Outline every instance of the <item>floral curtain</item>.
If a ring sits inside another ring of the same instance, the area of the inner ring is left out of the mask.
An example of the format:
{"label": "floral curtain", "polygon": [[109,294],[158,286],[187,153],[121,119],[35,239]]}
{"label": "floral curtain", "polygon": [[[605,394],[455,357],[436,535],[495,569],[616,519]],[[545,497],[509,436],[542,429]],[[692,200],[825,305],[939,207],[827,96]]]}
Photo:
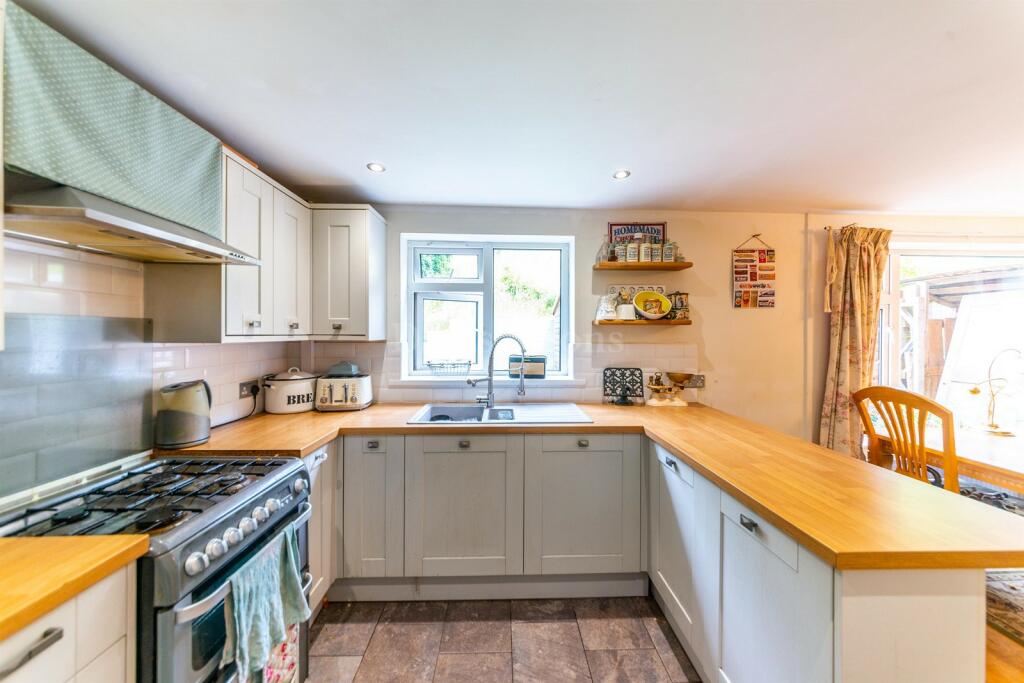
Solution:
{"label": "floral curtain", "polygon": [[851,397],[851,393],[872,384],[879,323],[880,293],[889,250],[890,230],[847,226],[838,230],[828,229],[827,276],[825,302],[825,311],[830,313],[830,344],[825,390],[820,423],[819,443],[833,449],[862,459],[862,427]]}

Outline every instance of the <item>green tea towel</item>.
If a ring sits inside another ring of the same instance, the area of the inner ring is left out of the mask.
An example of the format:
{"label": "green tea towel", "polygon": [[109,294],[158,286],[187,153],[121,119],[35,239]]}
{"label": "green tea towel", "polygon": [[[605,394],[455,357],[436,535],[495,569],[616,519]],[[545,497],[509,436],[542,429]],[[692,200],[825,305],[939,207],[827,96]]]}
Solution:
{"label": "green tea towel", "polygon": [[222,667],[235,660],[238,671],[239,683],[250,681],[262,681],[262,671],[274,647],[286,639],[288,626],[308,619],[311,613],[301,587],[298,544],[294,528],[289,527],[287,531],[252,558],[231,580],[231,592],[225,602],[225,619],[227,627],[227,637],[221,663]]}

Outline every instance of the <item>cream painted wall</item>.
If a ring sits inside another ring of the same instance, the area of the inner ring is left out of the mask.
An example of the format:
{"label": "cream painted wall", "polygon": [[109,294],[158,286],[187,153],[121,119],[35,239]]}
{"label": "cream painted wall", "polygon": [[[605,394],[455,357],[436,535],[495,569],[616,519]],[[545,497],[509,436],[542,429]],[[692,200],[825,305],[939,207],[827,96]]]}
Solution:
{"label": "cream painted wall", "polygon": [[[401,340],[399,238],[402,233],[446,233],[572,235],[576,240],[574,341],[617,346],[652,344],[696,344],[700,370],[707,375],[707,386],[699,398],[707,404],[798,436],[811,437],[812,422],[807,408],[812,401],[804,364],[808,313],[807,293],[810,258],[803,214],[517,209],[459,207],[379,206],[388,221],[389,297],[389,341]],[[626,275],[592,271],[593,260],[605,236],[609,220],[668,221],[668,236],[696,267],[677,273],[636,273]],[[599,297],[610,283],[659,283],[691,293],[692,327],[597,329],[591,324]],[[777,308],[761,310],[732,309],[730,251],[756,231],[778,251]],[[636,366],[644,366],[643,358],[637,358]]]}

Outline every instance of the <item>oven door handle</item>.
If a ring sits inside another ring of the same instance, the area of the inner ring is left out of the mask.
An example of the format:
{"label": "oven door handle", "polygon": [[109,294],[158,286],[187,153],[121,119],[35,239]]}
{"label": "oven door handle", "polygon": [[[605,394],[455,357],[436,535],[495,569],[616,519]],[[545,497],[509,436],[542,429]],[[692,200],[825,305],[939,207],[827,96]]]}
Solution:
{"label": "oven door handle", "polygon": [[[188,623],[212,610],[231,593],[231,584],[229,579],[212,594],[197,602],[182,608],[175,610],[175,624],[181,624]],[[311,518],[313,506],[307,501],[303,501],[299,506],[300,514],[292,523],[292,527],[299,527]],[[304,585],[303,592],[304,596],[312,584],[312,576],[307,573],[303,576]]]}

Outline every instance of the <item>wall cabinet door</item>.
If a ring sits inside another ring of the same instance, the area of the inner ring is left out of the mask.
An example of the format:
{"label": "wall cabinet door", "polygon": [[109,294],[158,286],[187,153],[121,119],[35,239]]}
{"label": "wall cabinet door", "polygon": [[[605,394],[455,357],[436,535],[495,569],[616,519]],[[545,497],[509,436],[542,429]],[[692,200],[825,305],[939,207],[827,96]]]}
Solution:
{"label": "wall cabinet door", "polygon": [[724,683],[818,683],[832,680],[833,662],[832,600],[833,572],[829,566],[731,497],[723,493],[721,509],[722,519],[722,625],[720,677]]}
{"label": "wall cabinet door", "polygon": [[641,437],[637,435],[544,435],[527,437],[525,499],[525,574],[632,572],[640,570],[641,506]]}
{"label": "wall cabinet door", "polygon": [[403,575],[404,495],[405,439],[401,437],[379,437],[345,436],[344,441],[344,494],[342,519],[338,521],[343,527],[343,552],[339,560],[342,577],[378,577]]}
{"label": "wall cabinet door", "polygon": [[226,193],[225,242],[261,260],[262,266],[236,265],[225,265],[225,335],[272,335],[274,293],[273,256],[274,190],[273,186],[231,158],[225,158]]}
{"label": "wall cabinet door", "polygon": [[368,340],[383,340],[386,334],[386,311],[385,224],[378,214],[368,209],[315,209],[313,213],[313,334]]}
{"label": "wall cabinet door", "polygon": [[720,490],[658,444],[650,443],[650,577],[665,604],[666,610],[704,672],[714,672],[718,665],[718,654],[720,538]]}
{"label": "wall cabinet door", "polygon": [[311,211],[275,187],[274,194],[273,245],[274,276],[273,331],[274,335],[309,334],[311,327],[311,270]]}
{"label": "wall cabinet door", "polygon": [[337,457],[333,443],[303,458],[310,475],[311,484],[309,501],[313,507],[312,515],[308,524],[308,537],[309,569],[313,580],[309,594],[309,602],[311,606],[319,604],[324,598],[334,578],[332,567],[336,551],[334,547],[334,470]]}
{"label": "wall cabinet door", "polygon": [[411,436],[406,438],[406,576],[516,575],[523,574],[523,435],[466,435],[462,436]]}

